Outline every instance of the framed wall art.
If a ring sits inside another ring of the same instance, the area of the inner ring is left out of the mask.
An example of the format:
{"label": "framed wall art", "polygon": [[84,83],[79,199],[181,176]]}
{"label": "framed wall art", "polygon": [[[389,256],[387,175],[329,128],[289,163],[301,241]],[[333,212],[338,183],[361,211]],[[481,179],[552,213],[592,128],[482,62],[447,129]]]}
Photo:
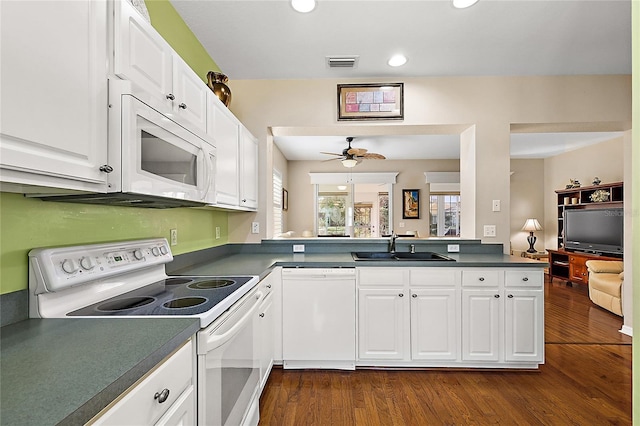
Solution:
{"label": "framed wall art", "polygon": [[402,196],[403,202],[402,204],[403,208],[403,219],[420,219],[420,210],[419,189],[403,189],[402,192],[403,198]]}
{"label": "framed wall art", "polygon": [[376,83],[372,84],[341,84],[337,85],[338,117],[338,121],[363,120],[402,120],[404,115],[403,104],[403,83]]}

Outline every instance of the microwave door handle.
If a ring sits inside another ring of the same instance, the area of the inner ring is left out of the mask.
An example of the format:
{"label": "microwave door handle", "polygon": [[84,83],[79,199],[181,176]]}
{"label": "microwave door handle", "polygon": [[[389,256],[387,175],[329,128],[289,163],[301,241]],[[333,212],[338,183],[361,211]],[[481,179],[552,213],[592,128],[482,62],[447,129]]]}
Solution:
{"label": "microwave door handle", "polygon": [[211,168],[211,163],[209,154],[205,149],[201,148],[200,147],[200,151],[202,152],[204,159],[203,164],[204,162],[204,168],[205,170],[204,177],[206,181],[206,187],[201,198],[202,200],[206,199],[208,193],[210,188],[211,178],[210,172]]}
{"label": "microwave door handle", "polygon": [[233,338],[245,325],[248,321],[252,321],[254,315],[258,310],[260,306],[260,302],[263,297],[263,292],[257,292],[253,307],[227,331],[220,335],[211,335],[206,338],[206,353],[210,352],[221,346]]}

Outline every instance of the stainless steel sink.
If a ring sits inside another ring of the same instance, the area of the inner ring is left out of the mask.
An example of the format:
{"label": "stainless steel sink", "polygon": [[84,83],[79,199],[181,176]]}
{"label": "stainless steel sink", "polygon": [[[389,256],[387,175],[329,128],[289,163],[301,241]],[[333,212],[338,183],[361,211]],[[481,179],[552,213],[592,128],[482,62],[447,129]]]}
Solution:
{"label": "stainless steel sink", "polygon": [[455,261],[455,259],[433,252],[416,252],[418,253],[400,252],[393,253],[385,252],[352,252],[353,259],[357,261]]}

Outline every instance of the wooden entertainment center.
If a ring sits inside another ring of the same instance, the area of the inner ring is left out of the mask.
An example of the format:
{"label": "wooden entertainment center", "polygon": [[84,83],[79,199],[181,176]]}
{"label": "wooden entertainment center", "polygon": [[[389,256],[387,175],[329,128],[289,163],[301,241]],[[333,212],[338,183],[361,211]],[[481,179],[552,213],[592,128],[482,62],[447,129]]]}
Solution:
{"label": "wooden entertainment center", "polygon": [[[585,187],[569,188],[555,191],[557,195],[557,234],[558,250],[547,249],[549,256],[549,279],[555,278],[580,284],[588,284],[588,272],[585,262],[592,259],[603,260],[623,260],[620,258],[586,253],[566,251],[563,247],[564,227],[564,214],[567,209],[581,209],[615,207],[623,207],[623,182],[595,185]],[[603,190],[609,192],[608,201],[596,202],[591,201],[591,195],[598,190]]]}

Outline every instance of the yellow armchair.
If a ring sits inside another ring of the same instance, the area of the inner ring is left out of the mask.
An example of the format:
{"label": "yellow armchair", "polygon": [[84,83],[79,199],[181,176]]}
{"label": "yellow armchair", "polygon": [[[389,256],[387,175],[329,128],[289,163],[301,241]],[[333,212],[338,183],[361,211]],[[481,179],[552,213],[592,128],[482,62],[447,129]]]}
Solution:
{"label": "yellow armchair", "polygon": [[624,278],[623,265],[622,261],[589,260],[586,263],[589,273],[588,285],[589,287],[589,296],[592,302],[610,311],[619,316],[623,316],[622,307],[622,286]]}

